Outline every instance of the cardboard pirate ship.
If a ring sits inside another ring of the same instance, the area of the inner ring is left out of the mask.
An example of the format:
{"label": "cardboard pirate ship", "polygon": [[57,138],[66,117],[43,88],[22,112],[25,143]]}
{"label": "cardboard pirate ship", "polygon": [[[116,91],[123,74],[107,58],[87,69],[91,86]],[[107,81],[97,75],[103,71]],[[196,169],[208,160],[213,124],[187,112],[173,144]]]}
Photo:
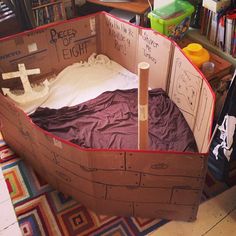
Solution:
{"label": "cardboard pirate ship", "polygon": [[[128,216],[151,217],[191,221],[195,219],[202,192],[207,165],[207,157],[214,106],[214,95],[209,85],[201,73],[185,56],[179,47],[171,40],[149,29],[143,29],[117,19],[106,13],[100,13],[61,23],[53,24],[0,40],[0,63],[1,73],[5,73],[18,70],[18,64],[24,63],[27,68],[40,68],[41,73],[30,76],[32,83],[57,73],[67,66],[75,62],[87,60],[93,52],[105,54],[132,72],[137,73],[137,63],[144,61],[150,64],[149,77],[149,86],[153,88],[161,88],[168,92],[169,97],[175,102],[183,114],[193,132],[200,153],[185,153],[164,151],[83,149],[76,145],[65,141],[37,127],[26,114],[20,109],[6,96],[0,94],[1,104],[0,115],[1,131],[6,142],[55,188],[74,197],[91,209],[99,213]],[[8,80],[1,79],[1,88],[13,89],[20,86],[18,78]]]}

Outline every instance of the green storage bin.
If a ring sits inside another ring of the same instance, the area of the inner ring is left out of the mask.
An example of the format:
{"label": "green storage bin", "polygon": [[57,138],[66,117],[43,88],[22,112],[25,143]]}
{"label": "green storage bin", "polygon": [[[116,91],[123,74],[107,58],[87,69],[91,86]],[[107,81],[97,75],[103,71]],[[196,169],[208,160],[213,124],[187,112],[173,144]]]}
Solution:
{"label": "green storage bin", "polygon": [[174,39],[174,40],[178,40],[182,38],[188,29],[190,24],[190,20],[191,16],[194,11],[194,6],[189,3],[188,1],[184,1],[176,0],[176,1],[172,3],[158,9],[155,9],[147,15],[150,20],[151,24],[151,28],[165,35]]}

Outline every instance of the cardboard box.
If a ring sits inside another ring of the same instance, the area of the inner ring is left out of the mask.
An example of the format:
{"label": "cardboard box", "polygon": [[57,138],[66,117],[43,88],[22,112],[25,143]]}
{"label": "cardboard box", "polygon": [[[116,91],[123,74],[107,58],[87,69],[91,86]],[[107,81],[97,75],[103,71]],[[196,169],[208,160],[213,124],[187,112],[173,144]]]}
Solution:
{"label": "cardboard box", "polygon": [[[67,66],[77,61],[86,60],[93,52],[102,53],[124,66],[132,72],[137,73],[137,66],[139,62],[144,61],[150,64],[149,79],[151,88],[162,88],[167,91],[170,97],[177,105],[184,115],[193,132],[199,149],[199,153],[186,153],[166,151],[83,149],[76,145],[68,142],[45,131],[33,124],[30,118],[7,97],[0,94],[1,104],[0,117],[1,131],[6,142],[14,150],[35,168],[48,182],[61,191],[73,196],[86,206],[99,213],[128,216],[150,217],[191,221],[195,219],[202,192],[207,166],[208,147],[212,123],[215,98],[210,86],[202,74],[185,56],[182,51],[174,42],[150,29],[143,29],[117,19],[106,13],[100,13],[47,26],[0,40],[0,66],[3,73],[17,70],[17,63],[24,63],[27,68],[40,68],[42,73],[31,78],[33,83],[51,74],[57,73]],[[1,88],[16,88],[18,79],[6,81],[2,79],[0,83]],[[35,50],[29,50],[29,45],[33,45]]]}

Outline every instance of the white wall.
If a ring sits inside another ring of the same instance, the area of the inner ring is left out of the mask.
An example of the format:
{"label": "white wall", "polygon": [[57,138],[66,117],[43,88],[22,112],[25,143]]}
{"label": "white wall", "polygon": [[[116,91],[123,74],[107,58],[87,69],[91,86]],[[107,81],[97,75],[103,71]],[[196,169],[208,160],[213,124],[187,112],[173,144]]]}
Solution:
{"label": "white wall", "polygon": [[176,0],[154,0],[154,9],[158,8],[171,3],[175,1]]}

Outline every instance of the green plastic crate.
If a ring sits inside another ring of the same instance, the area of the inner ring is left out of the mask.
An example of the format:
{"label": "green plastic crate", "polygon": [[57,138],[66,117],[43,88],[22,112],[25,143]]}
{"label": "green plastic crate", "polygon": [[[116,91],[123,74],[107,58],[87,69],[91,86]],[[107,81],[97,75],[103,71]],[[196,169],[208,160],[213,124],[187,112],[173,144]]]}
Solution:
{"label": "green plastic crate", "polygon": [[151,24],[151,28],[165,35],[174,39],[174,40],[178,40],[182,38],[188,29],[189,28],[190,20],[191,16],[194,11],[194,6],[189,3],[190,2],[178,0],[174,2],[158,9],[153,10],[153,11],[148,14],[148,18],[150,19]]}

